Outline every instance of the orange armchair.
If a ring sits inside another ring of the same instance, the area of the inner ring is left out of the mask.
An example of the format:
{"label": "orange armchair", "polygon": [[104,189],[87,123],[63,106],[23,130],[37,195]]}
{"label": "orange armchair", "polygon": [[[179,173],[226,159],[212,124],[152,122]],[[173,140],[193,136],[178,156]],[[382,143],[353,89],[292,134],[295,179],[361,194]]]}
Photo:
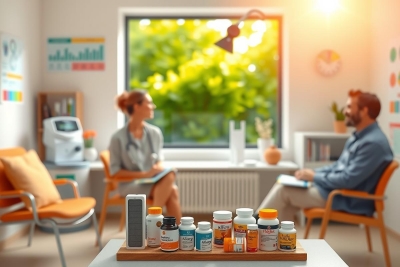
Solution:
{"label": "orange armchair", "polygon": [[[3,165],[0,160],[0,208],[8,208],[10,211],[0,215],[0,225],[24,223],[30,223],[30,230],[28,244],[30,247],[35,224],[42,226],[46,226],[51,225],[55,235],[60,258],[62,266],[65,267],[66,263],[59,234],[59,225],[75,225],[80,223],[91,217],[92,219],[98,242],[101,240],[98,232],[96,217],[94,211],[94,207],[96,203],[95,199],[90,197],[80,197],[77,182],[66,179],[53,180],[55,185],[68,185],[72,186],[75,197],[68,199],[64,199],[56,203],[40,207],[36,206],[35,196],[27,190],[15,190],[6,175]],[[26,153],[26,149],[18,147],[19,148],[6,149],[0,150],[0,157],[10,157],[21,156]],[[29,200],[30,207],[28,209],[21,200]],[[56,219],[69,219],[61,223]],[[103,246],[100,244],[100,250]],[[17,205],[17,203],[22,203]]]}
{"label": "orange armchair", "polygon": [[[392,161],[387,168],[386,168],[379,181],[374,194],[370,194],[366,192],[351,190],[333,190],[328,197],[325,208],[312,208],[304,210],[304,214],[307,219],[307,223],[305,231],[304,238],[307,239],[312,223],[313,219],[318,218],[322,218],[322,221],[319,238],[323,239],[325,236],[328,224],[330,220],[353,224],[361,224],[365,225],[366,237],[367,235],[368,250],[372,253],[372,249],[369,226],[378,227],[380,230],[382,242],[386,265],[387,267],[391,267],[389,252],[386,235],[386,231],[383,217],[384,203],[385,197],[384,193],[390,178],[395,170],[399,167],[399,163],[395,161]],[[352,197],[365,199],[374,200],[375,204],[376,217],[371,217],[338,211],[334,211],[331,209],[333,200],[336,195],[340,195],[348,197]]]}

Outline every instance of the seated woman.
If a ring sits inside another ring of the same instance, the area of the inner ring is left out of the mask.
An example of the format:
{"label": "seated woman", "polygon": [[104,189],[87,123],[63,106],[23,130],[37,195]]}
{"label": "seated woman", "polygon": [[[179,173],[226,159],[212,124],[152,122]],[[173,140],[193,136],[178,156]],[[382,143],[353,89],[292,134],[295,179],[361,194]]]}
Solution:
{"label": "seated woman", "polygon": [[[129,177],[133,180],[143,178],[149,178],[163,171],[161,150],[163,146],[163,136],[161,130],[155,126],[145,122],[145,120],[153,118],[155,106],[150,95],[145,90],[135,90],[123,93],[117,97],[117,107],[128,116],[129,120],[125,126],[113,134],[109,147],[110,155],[110,174],[122,177]],[[118,190],[121,196],[125,196],[128,194],[146,194],[146,197],[153,199],[153,206],[157,206],[161,207],[166,206],[168,215],[176,217],[176,221],[180,223],[181,213],[178,191],[175,181],[176,175],[174,171],[171,171],[154,184],[135,184],[133,182],[120,183]]]}

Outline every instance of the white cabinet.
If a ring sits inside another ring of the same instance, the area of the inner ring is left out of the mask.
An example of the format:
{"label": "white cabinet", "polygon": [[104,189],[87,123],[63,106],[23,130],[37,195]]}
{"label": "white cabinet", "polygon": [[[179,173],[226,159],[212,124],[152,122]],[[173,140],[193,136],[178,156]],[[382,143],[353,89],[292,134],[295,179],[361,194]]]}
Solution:
{"label": "white cabinet", "polygon": [[294,158],[297,165],[301,168],[310,168],[312,169],[320,167],[331,164],[337,160],[342,152],[345,144],[347,140],[351,135],[351,133],[339,134],[332,132],[295,132],[294,147]]}

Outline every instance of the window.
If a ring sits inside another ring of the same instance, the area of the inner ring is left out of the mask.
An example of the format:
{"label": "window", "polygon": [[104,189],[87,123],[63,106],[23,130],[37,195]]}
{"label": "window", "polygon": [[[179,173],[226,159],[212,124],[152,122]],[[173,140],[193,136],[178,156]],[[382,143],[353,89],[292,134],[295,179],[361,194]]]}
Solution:
{"label": "window", "polygon": [[160,127],[164,135],[164,147],[216,148],[229,146],[229,120],[246,120],[246,147],[255,147],[258,136],[255,130],[255,116],[264,120],[269,118],[273,119],[273,136],[278,146],[281,146],[281,62],[282,18],[275,16],[264,20],[248,19],[242,23],[241,34],[234,41],[234,53],[229,53],[213,44],[226,36],[226,30],[238,17],[225,18],[221,17],[126,17],[126,88],[144,88],[148,91],[157,107],[154,119],[149,122]]}

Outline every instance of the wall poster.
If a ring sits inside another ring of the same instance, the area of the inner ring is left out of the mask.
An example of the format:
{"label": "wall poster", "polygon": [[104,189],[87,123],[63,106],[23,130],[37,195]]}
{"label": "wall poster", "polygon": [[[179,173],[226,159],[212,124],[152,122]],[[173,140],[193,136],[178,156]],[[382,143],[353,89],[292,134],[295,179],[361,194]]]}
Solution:
{"label": "wall poster", "polygon": [[0,58],[0,103],[8,102],[13,103],[22,103],[23,99],[23,54],[24,50],[22,41],[17,37],[7,33],[0,32],[0,43],[1,47]]}
{"label": "wall poster", "polygon": [[393,151],[396,157],[400,157],[400,36],[399,38],[394,39],[390,47],[389,56],[389,82],[389,91],[388,95],[389,103],[389,128],[390,132],[389,136],[392,148]]}
{"label": "wall poster", "polygon": [[89,38],[48,38],[47,43],[47,67],[48,71],[103,71],[105,67],[104,50],[105,38]]}

